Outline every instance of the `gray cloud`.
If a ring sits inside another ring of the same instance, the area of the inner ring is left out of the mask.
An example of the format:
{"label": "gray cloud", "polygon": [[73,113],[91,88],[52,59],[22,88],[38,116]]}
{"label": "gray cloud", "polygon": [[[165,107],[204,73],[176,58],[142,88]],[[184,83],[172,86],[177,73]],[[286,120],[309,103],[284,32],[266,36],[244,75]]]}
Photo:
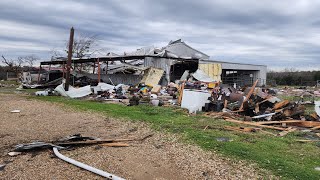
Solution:
{"label": "gray cloud", "polygon": [[303,69],[320,69],[319,57],[320,37],[319,31],[320,25],[319,0],[299,0],[295,1],[285,0],[279,2],[247,0],[236,1],[230,0],[208,0],[196,1],[192,0],[178,1],[165,0],[159,1],[139,0],[135,1],[101,0],[85,0],[81,1],[71,0],[40,1],[30,0],[13,1],[9,0],[1,0],[0,5],[0,53],[13,58],[20,55],[37,54],[43,59],[49,59],[51,49],[63,49],[68,38],[69,28],[74,25],[77,33],[94,34],[99,37],[100,47],[118,53],[126,51],[132,51],[140,47],[149,45],[162,46],[172,39],[181,38],[192,46],[210,55],[211,59],[227,61],[251,63],[268,65],[270,69],[288,68],[293,67]]}

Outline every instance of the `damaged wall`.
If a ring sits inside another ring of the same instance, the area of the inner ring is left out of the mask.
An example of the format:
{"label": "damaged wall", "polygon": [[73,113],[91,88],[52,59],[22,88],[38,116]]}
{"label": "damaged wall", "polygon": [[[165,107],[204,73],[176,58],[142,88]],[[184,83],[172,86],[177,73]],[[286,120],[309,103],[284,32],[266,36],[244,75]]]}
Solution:
{"label": "damaged wall", "polygon": [[210,64],[212,63],[204,64],[203,63],[198,65],[198,69],[202,70],[203,71],[210,77],[216,81],[221,81],[222,67],[223,66],[219,63],[214,63]]}
{"label": "damaged wall", "polygon": [[160,82],[161,85],[165,85],[169,83],[167,82],[170,82],[170,68],[175,62],[175,60],[166,58],[150,57],[146,57],[144,61],[144,67],[152,67],[162,69],[165,71],[165,78],[162,79],[162,82]]}
{"label": "damaged wall", "polygon": [[[138,84],[141,80],[143,76],[142,75],[124,74],[101,74],[101,80],[106,83],[112,84],[111,82],[112,81],[114,85],[123,84],[128,84],[126,85],[133,84]],[[92,79],[98,79],[98,75],[96,74],[86,74],[86,76]],[[111,78],[111,81],[110,80]]]}
{"label": "damaged wall", "polygon": [[253,74],[253,79],[259,79],[258,86],[262,86],[262,85],[266,84],[267,74],[267,66],[263,65],[244,64],[240,63],[235,63],[219,61],[209,60],[201,60],[200,59],[199,64],[205,64],[220,63],[221,65],[222,70],[233,70],[238,71],[236,70],[247,71]]}

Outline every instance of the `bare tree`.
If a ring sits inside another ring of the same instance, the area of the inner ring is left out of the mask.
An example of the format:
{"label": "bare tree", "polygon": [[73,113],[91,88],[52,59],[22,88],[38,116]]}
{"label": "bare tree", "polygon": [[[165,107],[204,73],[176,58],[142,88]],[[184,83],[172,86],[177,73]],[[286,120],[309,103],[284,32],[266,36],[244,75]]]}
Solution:
{"label": "bare tree", "polygon": [[7,59],[2,55],[3,60],[1,61],[8,66],[10,68],[14,67],[15,65],[15,61],[11,59],[9,60]]}
{"label": "bare tree", "polygon": [[16,65],[17,67],[21,67],[23,63],[24,64],[25,63],[25,59],[22,57],[18,57],[16,61],[17,62]]}
{"label": "bare tree", "polygon": [[[73,58],[79,58],[90,57],[92,54],[97,52],[101,50],[99,49],[98,48],[98,40],[96,35],[87,35],[81,34],[74,37],[73,48]],[[51,52],[52,56],[52,59],[57,59],[66,58],[68,53],[68,46],[69,48],[68,40],[65,45],[64,53],[60,53],[62,52],[54,48]]]}
{"label": "bare tree", "polygon": [[33,66],[35,61],[39,60],[41,59],[37,56],[32,54],[32,55],[25,56],[23,57],[19,57],[24,59],[24,62],[28,63],[29,67],[32,67]]}
{"label": "bare tree", "polygon": [[[87,58],[92,57],[94,53],[95,54],[99,53],[105,49],[99,48],[99,45],[97,35],[95,35],[77,34],[74,38],[72,54],[72,57],[81,59],[82,58]],[[53,49],[51,53],[52,55],[52,60],[58,60],[65,59],[67,58],[69,43],[68,45],[68,41],[66,41],[65,45],[65,49],[62,51],[56,50],[58,49]],[[78,70],[82,69],[86,69],[90,67],[93,67],[93,63],[86,63],[82,65],[78,64],[74,64],[74,69],[78,69]]]}
{"label": "bare tree", "polygon": [[24,59],[20,57],[15,60],[11,59],[10,60],[6,58],[2,55],[3,60],[2,62],[8,66],[11,71],[15,71],[17,74],[21,69],[23,62],[24,64]]}

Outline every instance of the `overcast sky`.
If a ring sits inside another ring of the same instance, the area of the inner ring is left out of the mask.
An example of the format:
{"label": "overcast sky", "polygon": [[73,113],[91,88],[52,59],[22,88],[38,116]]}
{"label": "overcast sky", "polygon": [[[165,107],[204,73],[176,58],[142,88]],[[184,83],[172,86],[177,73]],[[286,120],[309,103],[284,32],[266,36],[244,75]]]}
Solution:
{"label": "overcast sky", "polygon": [[261,0],[188,0],[184,1],[172,0],[108,0],[56,0],[52,1],[40,0],[0,0],[0,54],[12,58],[25,55],[36,54],[44,60],[50,59],[52,49],[63,49],[68,38],[70,27],[74,26],[76,33],[98,35],[100,47],[106,50],[121,54],[125,51],[133,51],[140,47],[153,45],[160,48],[165,45],[171,40],[181,39],[193,47],[211,56],[210,59],[244,63],[265,64],[270,69],[294,68],[303,70],[308,69],[320,70],[320,0],[283,0],[279,1]]}

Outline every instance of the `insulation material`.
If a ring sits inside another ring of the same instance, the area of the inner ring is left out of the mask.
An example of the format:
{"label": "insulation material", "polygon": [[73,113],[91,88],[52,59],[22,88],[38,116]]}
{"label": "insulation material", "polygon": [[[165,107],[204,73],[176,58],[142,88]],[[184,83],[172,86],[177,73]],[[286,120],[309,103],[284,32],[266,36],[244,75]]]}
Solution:
{"label": "insulation material", "polygon": [[315,110],[318,116],[320,117],[320,101],[316,101],[314,102],[315,106]]}
{"label": "insulation material", "polygon": [[79,88],[75,88],[71,86],[69,86],[69,91],[65,91],[64,86],[64,84],[61,84],[55,88],[55,91],[59,93],[62,96],[64,96],[72,98],[78,98],[86,96],[91,94],[92,92],[90,86],[90,85]]}
{"label": "insulation material", "polygon": [[158,85],[159,82],[162,76],[163,76],[164,70],[155,68],[152,68],[152,67],[147,70],[146,70],[144,75],[141,81],[141,83],[144,83],[145,85],[152,86],[152,87],[156,85]]}
{"label": "insulation material", "polygon": [[215,80],[210,77],[203,71],[199,69],[193,74],[193,77],[199,81],[206,82],[212,82]]}
{"label": "insulation material", "polygon": [[209,64],[199,64],[198,68],[203,71],[210,77],[216,81],[221,81],[222,68],[221,64],[216,63],[213,63]]}
{"label": "insulation material", "polygon": [[109,84],[103,83],[99,82],[101,83],[98,83],[97,88],[98,86],[101,90],[102,91],[106,91],[111,90],[115,88],[115,86]]}
{"label": "insulation material", "polygon": [[185,108],[189,110],[189,113],[194,113],[197,111],[201,111],[203,106],[205,106],[205,103],[209,103],[209,102],[208,98],[212,95],[209,92],[197,91],[184,90],[183,93],[183,95],[181,105],[182,108]]}
{"label": "insulation material", "polygon": [[180,80],[181,81],[187,80],[187,78],[189,75],[189,70],[185,70],[185,71],[181,77]]}

